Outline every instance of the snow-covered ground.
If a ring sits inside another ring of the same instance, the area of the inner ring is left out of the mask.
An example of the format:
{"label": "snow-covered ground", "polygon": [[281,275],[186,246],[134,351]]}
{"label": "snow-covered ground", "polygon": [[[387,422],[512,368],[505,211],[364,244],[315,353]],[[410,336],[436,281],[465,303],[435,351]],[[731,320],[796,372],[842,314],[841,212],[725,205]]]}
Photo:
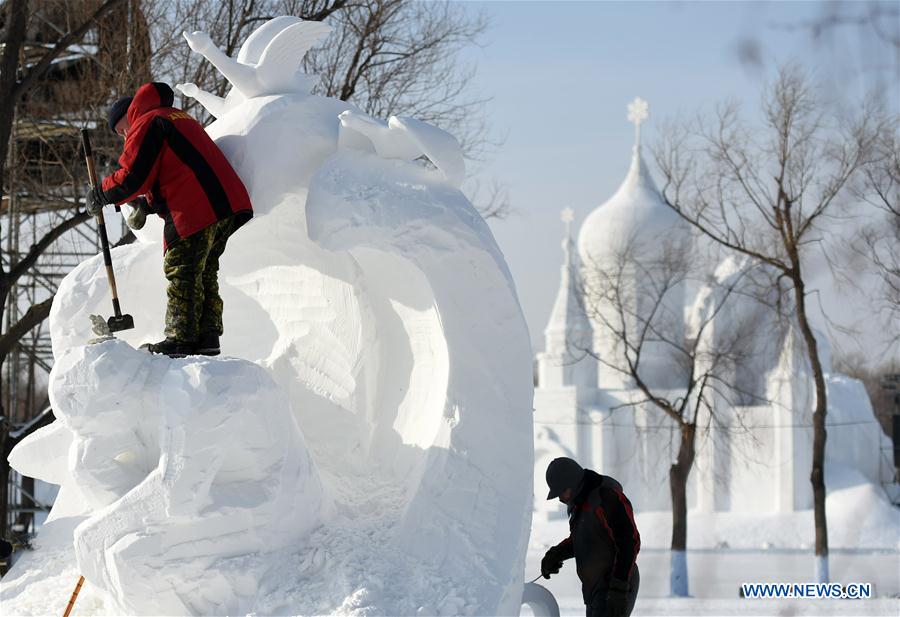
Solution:
{"label": "snow-covered ground", "polygon": [[[745,599],[738,597],[743,583],[814,583],[812,551],[792,549],[752,550],[728,549],[688,550],[689,588],[693,600],[700,604],[707,602],[738,605],[760,603],[765,601]],[[896,599],[900,594],[900,551],[851,550],[831,550],[830,567],[832,583],[871,583],[873,598]],[[645,600],[654,605],[662,605],[664,600],[680,601],[669,597],[669,553],[666,549],[642,548],[637,561],[641,576],[639,601],[635,612],[639,614]],[[552,591],[562,606],[583,606],[579,583],[572,563],[566,563],[560,573],[547,581],[543,579],[538,582]],[[540,560],[546,550],[545,546],[531,545],[526,562],[526,575],[529,580],[540,574]]]}
{"label": "snow-covered ground", "polygon": [[[831,556],[831,572],[833,581],[872,583],[874,598],[866,600],[752,600],[739,597],[740,584],[748,582],[807,582],[812,580],[812,557],[809,550],[791,549],[696,549],[688,552],[691,598],[677,599],[668,597],[668,553],[664,548],[642,548],[638,561],[641,572],[641,591],[633,615],[701,616],[705,615],[898,615],[900,608],[900,553],[896,550],[861,550],[833,549]],[[4,580],[4,604],[15,607],[14,613],[3,608],[3,615],[21,615],[61,614],[79,576],[71,551],[42,548],[53,543],[53,538],[68,535],[80,519],[63,519],[45,526],[36,543],[39,550],[26,556],[29,568],[15,568]],[[342,538],[341,545],[305,561],[296,553],[288,551],[279,556],[279,567],[266,583],[263,601],[255,614],[289,614],[283,603],[295,593],[302,593],[304,571],[327,567],[328,560],[369,545],[384,527],[376,520],[359,521],[355,525],[343,524],[332,530],[332,539]],[[359,561],[360,579],[366,582],[365,589],[341,608],[343,612],[358,610],[364,601],[378,594],[390,594],[395,587],[392,574],[383,563],[370,557]],[[580,615],[585,612],[573,563],[568,563],[550,581],[540,580],[556,597],[563,615]],[[565,521],[535,524],[526,562],[526,575],[529,580],[539,574],[539,562],[547,545],[537,538],[560,539],[565,535]],[[96,588],[88,583],[79,596],[73,615],[112,615]],[[638,524],[646,531],[654,516],[639,516]],[[326,531],[313,535],[313,541],[321,542]],[[437,608],[430,611],[421,614],[437,614]],[[526,607],[522,615],[532,614]]]}

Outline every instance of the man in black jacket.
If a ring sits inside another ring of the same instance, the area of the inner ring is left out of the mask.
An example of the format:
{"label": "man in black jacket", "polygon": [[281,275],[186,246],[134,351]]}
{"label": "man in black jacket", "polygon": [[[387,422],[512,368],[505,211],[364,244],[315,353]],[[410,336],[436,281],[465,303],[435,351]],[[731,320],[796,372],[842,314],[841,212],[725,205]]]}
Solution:
{"label": "man in black jacket", "polygon": [[633,609],[639,586],[639,572],[635,561],[640,547],[640,537],[635,523],[631,504],[616,480],[582,468],[577,462],[568,458],[556,458],[550,464],[545,475],[550,490],[547,499],[557,498],[568,507],[570,536],[548,550],[541,563],[541,574],[548,579],[560,570],[563,560],[575,557],[577,573],[581,581],[587,617],[628,617]]}

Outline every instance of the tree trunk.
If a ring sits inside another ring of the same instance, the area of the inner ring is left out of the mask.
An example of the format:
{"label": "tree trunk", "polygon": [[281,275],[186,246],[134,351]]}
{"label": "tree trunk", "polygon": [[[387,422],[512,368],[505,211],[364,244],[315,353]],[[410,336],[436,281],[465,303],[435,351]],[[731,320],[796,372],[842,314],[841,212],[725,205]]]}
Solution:
{"label": "tree trunk", "polygon": [[[14,111],[18,98],[16,91],[17,70],[20,50],[25,39],[28,11],[28,3],[24,0],[4,3],[8,9],[6,17],[6,34],[2,54],[0,58],[0,179],[4,176],[14,116]],[[2,182],[0,182],[0,201],[3,196]]]}
{"label": "tree trunk", "polygon": [[695,440],[696,426],[692,424],[682,424],[681,429],[681,440],[676,461],[670,468],[669,473],[673,521],[671,547],[670,580],[670,592],[672,596],[681,597],[688,597],[688,577],[686,557],[687,523],[687,484],[689,476],[695,457]]}
{"label": "tree trunk", "polygon": [[[11,428],[10,424],[4,419],[0,419],[0,453],[2,453],[2,460],[0,460],[0,537],[4,538],[8,537],[8,524],[7,526],[9,500],[8,487],[10,471],[10,467],[7,459],[8,455],[11,450],[9,432]],[[5,572],[0,572],[0,575],[5,574]]]}
{"label": "tree trunk", "polygon": [[826,493],[824,477],[824,465],[826,438],[827,395],[824,374],[818,352],[817,343],[806,313],[804,282],[798,265],[796,264],[792,275],[797,301],[797,319],[805,344],[814,380],[816,397],[815,407],[813,415],[813,459],[810,479],[812,484],[815,532],[816,578],[819,583],[829,583],[827,524],[825,504],[826,500]]}

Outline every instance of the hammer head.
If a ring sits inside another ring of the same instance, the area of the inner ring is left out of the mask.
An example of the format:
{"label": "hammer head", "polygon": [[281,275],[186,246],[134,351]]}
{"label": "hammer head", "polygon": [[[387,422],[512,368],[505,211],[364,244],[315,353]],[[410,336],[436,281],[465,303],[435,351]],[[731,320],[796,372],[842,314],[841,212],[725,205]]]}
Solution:
{"label": "hammer head", "polygon": [[135,328],[133,318],[130,314],[124,314],[119,317],[113,316],[108,318],[107,322],[110,332],[114,332],[126,330]]}

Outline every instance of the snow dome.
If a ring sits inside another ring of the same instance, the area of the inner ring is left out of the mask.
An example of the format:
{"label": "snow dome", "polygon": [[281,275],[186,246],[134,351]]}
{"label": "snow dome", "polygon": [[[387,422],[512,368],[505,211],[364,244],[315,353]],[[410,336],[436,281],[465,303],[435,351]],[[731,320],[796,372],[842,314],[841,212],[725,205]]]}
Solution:
{"label": "snow dome", "polygon": [[586,266],[594,265],[601,266],[616,258],[631,240],[640,245],[641,258],[646,258],[663,246],[658,240],[665,237],[667,241],[689,241],[689,226],[670,208],[665,204],[642,157],[640,138],[640,123],[648,117],[646,102],[638,98],[629,107],[629,119],[636,124],[636,141],[629,170],[624,180],[614,195],[588,215],[581,227],[578,239],[579,255]]}
{"label": "snow dome", "polygon": [[[684,331],[684,290],[682,282],[667,287],[663,297],[659,297],[659,283],[653,273],[669,278],[680,269],[676,262],[685,258],[691,244],[690,227],[664,202],[642,157],[640,141],[640,125],[648,116],[648,103],[637,97],[629,106],[629,119],[636,124],[636,137],[630,168],[626,177],[614,195],[588,215],[580,229],[578,249],[582,265],[582,280],[586,310],[594,328],[594,351],[607,350],[613,354],[622,353],[621,335],[612,332],[605,324],[619,323],[622,317],[616,313],[622,308],[628,341],[647,338],[641,334],[650,320],[653,330],[671,340],[682,340]],[[648,338],[641,351],[642,379],[657,387],[677,387],[681,382],[681,367],[670,344]],[[623,387],[629,384],[621,371],[604,364],[598,368],[598,382],[601,387]],[[622,299],[621,307],[610,306],[608,284],[619,279],[617,295]],[[623,357],[611,362],[620,367],[627,365]]]}

